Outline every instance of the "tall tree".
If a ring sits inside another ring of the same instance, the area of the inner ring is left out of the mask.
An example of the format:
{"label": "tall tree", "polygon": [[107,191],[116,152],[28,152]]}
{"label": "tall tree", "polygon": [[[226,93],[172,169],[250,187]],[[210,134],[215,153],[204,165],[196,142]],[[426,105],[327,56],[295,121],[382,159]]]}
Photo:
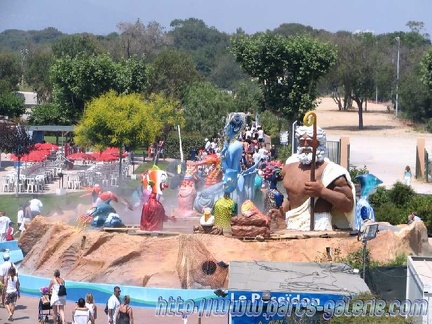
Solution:
{"label": "tall tree", "polygon": [[174,46],[178,49],[189,52],[194,60],[198,70],[205,76],[209,76],[215,65],[215,58],[226,50],[229,45],[229,39],[228,35],[220,32],[214,27],[209,27],[201,20],[194,18],[190,18],[185,20],[177,19],[173,20],[170,25],[173,29],[169,33],[172,38]]}
{"label": "tall tree", "polygon": [[20,169],[21,161],[22,157],[30,152],[34,147],[34,142],[28,132],[28,130],[25,126],[18,124],[3,122],[0,125],[0,150],[7,153],[11,153],[15,155],[18,160],[18,164],[16,190],[16,196],[18,196],[19,190]]}
{"label": "tall tree", "polygon": [[318,80],[327,73],[336,60],[336,50],[330,45],[305,37],[293,37],[288,39],[269,33],[261,33],[250,36],[238,36],[232,39],[232,51],[244,70],[253,77],[257,78],[262,89],[265,103],[264,109],[270,109],[278,116],[288,120],[297,120],[307,111],[316,107],[315,101],[318,95],[316,89]]}
{"label": "tall tree", "polygon": [[358,107],[359,123],[359,129],[364,129],[363,116],[364,104],[370,98],[374,97],[376,86],[376,76],[377,60],[376,51],[374,51],[375,41],[372,33],[361,33],[338,38],[337,42],[338,48],[338,60],[336,66],[337,74],[338,78],[336,87],[341,86],[343,90],[344,98],[344,103],[355,101]]}
{"label": "tall tree", "polygon": [[9,92],[18,90],[18,84],[21,82],[22,70],[19,58],[17,54],[11,53],[0,53],[0,93]]}
{"label": "tall tree", "polygon": [[190,55],[185,52],[173,49],[166,49],[159,53],[151,65],[151,78],[149,91],[155,93],[162,93],[166,96],[181,100],[185,87],[201,80],[202,78],[196,69],[195,64]]}
{"label": "tall tree", "polygon": [[160,24],[154,21],[150,22],[146,26],[138,19],[135,23],[123,22],[116,24],[120,32],[120,40],[124,58],[129,58],[133,56],[144,56],[151,61],[161,49],[171,44],[171,39]]}
{"label": "tall tree", "polygon": [[59,41],[52,45],[52,49],[53,55],[57,58],[68,56],[72,58],[83,55],[88,56],[97,55],[103,53],[103,48],[99,42],[96,37],[91,34],[75,34],[65,36],[59,39]]}
{"label": "tall tree", "polygon": [[177,109],[179,104],[154,95],[145,101],[139,94],[119,94],[111,91],[89,102],[82,117],[75,130],[75,140],[78,145],[100,149],[108,147],[117,147],[122,152],[125,146],[135,149],[144,143],[154,141],[163,129],[166,124],[174,125],[181,124],[181,112]]}
{"label": "tall tree", "polygon": [[241,80],[245,80],[247,78],[247,74],[242,71],[240,65],[235,61],[235,57],[230,52],[226,51],[216,56],[214,64],[215,64],[211,71],[209,76],[209,80],[220,88],[228,90],[233,90],[234,85]]}
{"label": "tall tree", "polygon": [[98,97],[102,94],[112,90],[122,93],[142,92],[147,86],[148,78],[147,68],[144,59],[139,59],[134,57],[118,63],[114,62],[108,55],[88,56],[81,55],[73,58],[68,56],[56,60],[51,67],[50,74],[50,79],[53,85],[53,90],[55,102],[64,109],[66,118],[73,124],[81,117],[86,102]]}
{"label": "tall tree", "polygon": [[30,115],[28,121],[30,125],[62,125],[66,126],[71,124],[71,121],[66,117],[62,108],[58,104],[50,102],[47,102],[37,106],[33,107]]}
{"label": "tall tree", "polygon": [[17,93],[11,92],[6,92],[4,93],[0,93],[0,115],[4,116],[8,116],[10,118],[14,119],[19,118],[23,113],[24,115],[25,111],[24,98],[20,97]]}
{"label": "tall tree", "polygon": [[237,107],[235,102],[233,96],[225,91],[220,90],[208,82],[203,82],[201,83],[197,83],[187,88],[183,102],[184,114],[186,121],[185,130],[191,132],[200,132],[206,136],[213,136],[218,134],[222,130],[225,123],[225,117],[230,112],[236,111]]}
{"label": "tall tree", "polygon": [[24,75],[26,82],[37,94],[38,101],[39,103],[47,101],[50,97],[52,93],[52,87],[49,78],[49,73],[46,72],[50,70],[50,68],[53,60],[53,56],[50,50],[44,49],[38,49],[40,48],[30,51],[26,59],[27,65]]}
{"label": "tall tree", "polygon": [[254,116],[258,113],[261,106],[263,102],[263,95],[259,85],[256,81],[247,79],[236,82],[233,86],[233,94],[237,107],[237,111],[248,113],[252,114]]}

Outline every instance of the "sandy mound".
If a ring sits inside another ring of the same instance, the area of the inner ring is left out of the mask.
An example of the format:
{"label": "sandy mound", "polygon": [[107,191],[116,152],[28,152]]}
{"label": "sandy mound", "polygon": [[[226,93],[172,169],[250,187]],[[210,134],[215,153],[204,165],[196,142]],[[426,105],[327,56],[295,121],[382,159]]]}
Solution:
{"label": "sandy mound", "polygon": [[[359,250],[362,246],[355,237],[343,238],[316,238],[258,242],[246,242],[230,237],[193,234],[186,234],[168,237],[148,237],[90,230],[84,231],[72,226],[39,215],[31,223],[29,228],[19,240],[19,244],[25,256],[21,268],[23,272],[41,276],[51,277],[53,269],[58,268],[64,276],[70,280],[126,284],[140,286],[182,288],[217,287],[228,286],[227,270],[216,263],[220,261],[274,261],[291,262],[328,261],[325,253],[326,247],[330,247],[334,256],[344,257],[349,253]],[[422,222],[416,222],[396,234],[390,231],[380,232],[377,238],[369,243],[371,254],[374,260],[383,261],[394,259],[398,253],[430,255],[431,249],[427,241],[426,228]]]}

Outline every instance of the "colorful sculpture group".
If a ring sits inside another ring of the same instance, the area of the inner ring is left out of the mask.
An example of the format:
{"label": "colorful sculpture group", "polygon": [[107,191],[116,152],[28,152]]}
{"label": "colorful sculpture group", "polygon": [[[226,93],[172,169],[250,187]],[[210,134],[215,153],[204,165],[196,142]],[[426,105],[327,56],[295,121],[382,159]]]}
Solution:
{"label": "colorful sculpture group", "polygon": [[[178,191],[178,206],[175,217],[187,217],[201,215],[199,225],[194,226],[193,231],[197,233],[216,234],[230,233],[235,237],[269,237],[272,230],[281,228],[304,231],[312,230],[359,229],[365,219],[374,220],[373,210],[368,202],[368,197],[381,181],[373,175],[362,175],[356,178],[362,184],[362,195],[355,209],[355,188],[346,169],[326,159],[326,139],[324,131],[316,126],[316,117],[313,113],[306,115],[304,122],[307,126],[301,126],[296,129],[296,136],[298,143],[298,151],[283,164],[279,161],[259,161],[245,171],[241,169],[243,144],[238,138],[246,123],[246,115],[242,113],[231,113],[227,118],[224,130],[224,141],[220,156],[213,154],[198,162],[187,161],[185,175]],[[140,229],[148,231],[159,231],[163,229],[163,223],[168,220],[175,220],[174,216],[168,216],[160,200],[164,189],[168,186],[168,177],[166,172],[154,167],[141,174],[142,189],[141,200],[142,210],[141,214]],[[199,169],[205,165],[208,171],[204,189],[197,191],[196,186]],[[256,189],[264,193],[264,209],[262,213],[254,203]],[[118,199],[115,195],[110,198],[107,192],[107,201],[88,214],[95,220],[96,210],[100,208],[116,213],[110,209],[109,201]],[[258,173],[259,169],[265,185],[256,187]],[[278,182],[282,182],[287,194],[286,198],[278,189]],[[98,192],[99,201],[104,196]]]}

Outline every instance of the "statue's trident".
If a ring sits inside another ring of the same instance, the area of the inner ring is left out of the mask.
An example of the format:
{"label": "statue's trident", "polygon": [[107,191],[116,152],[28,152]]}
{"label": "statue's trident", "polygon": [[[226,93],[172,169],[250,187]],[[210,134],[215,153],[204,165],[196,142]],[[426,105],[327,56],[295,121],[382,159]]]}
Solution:
{"label": "statue's trident", "polygon": [[[303,124],[306,126],[313,126],[312,149],[312,157],[310,177],[310,181],[316,181],[315,177],[316,161],[316,151],[318,146],[317,133],[317,117],[314,111],[308,111],[305,115],[303,119]],[[310,199],[310,231],[314,231],[314,220],[315,200],[313,196]]]}

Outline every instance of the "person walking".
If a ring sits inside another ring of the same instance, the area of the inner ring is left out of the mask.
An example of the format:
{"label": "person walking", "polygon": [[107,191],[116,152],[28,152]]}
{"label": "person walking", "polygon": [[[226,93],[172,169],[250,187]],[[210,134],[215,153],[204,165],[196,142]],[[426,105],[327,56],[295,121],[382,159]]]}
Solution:
{"label": "person walking", "polygon": [[11,222],[10,218],[6,215],[6,212],[2,211],[0,211],[0,242],[2,242],[6,241],[6,234],[7,230],[9,227],[9,223]]}
{"label": "person walking", "polygon": [[405,167],[404,174],[404,181],[405,185],[410,186],[411,182],[411,180],[412,176],[410,167],[408,165]]}
{"label": "person walking", "polygon": [[33,195],[33,199],[30,200],[30,207],[29,205],[31,212],[31,219],[35,218],[37,215],[41,215],[41,208],[43,207],[43,203],[38,199],[36,195]]}
{"label": "person walking", "polygon": [[49,289],[51,292],[51,297],[50,304],[53,310],[53,316],[54,324],[56,324],[59,315],[62,324],[66,323],[65,320],[65,314],[66,296],[58,296],[60,285],[65,285],[65,280],[60,276],[60,272],[57,268],[54,272],[54,278],[50,280]]}
{"label": "person walking", "polygon": [[129,295],[125,295],[123,301],[123,302],[120,306],[118,311],[117,320],[116,324],[132,324],[134,323],[132,307],[128,304],[130,304],[130,297]]}
{"label": "person walking", "polygon": [[92,294],[91,293],[87,293],[85,297],[85,305],[89,310],[93,318],[91,321],[92,324],[94,324],[96,319],[97,319],[97,307],[94,303],[94,298]]}
{"label": "person walking", "polygon": [[[10,256],[8,251],[7,251],[3,254],[3,259],[5,261],[1,264],[0,269],[0,282],[3,283],[7,276],[9,271],[12,267],[16,269],[15,265],[10,261]],[[0,307],[4,308],[5,302],[5,297],[6,295],[4,290],[2,290],[1,293],[1,303]],[[17,272],[16,270],[16,274],[17,276]]]}
{"label": "person walking", "polygon": [[119,286],[115,286],[114,289],[113,295],[111,295],[107,303],[108,313],[108,323],[112,323],[116,324],[118,322],[116,322],[119,306],[120,308],[121,301],[120,303],[120,298],[121,290]]}
{"label": "person walking", "polygon": [[20,285],[18,277],[16,271],[15,267],[10,267],[7,276],[4,280],[3,284],[3,290],[6,297],[5,300],[5,307],[9,314],[8,321],[14,321],[13,317],[15,309],[15,304],[17,300],[20,296]]}

